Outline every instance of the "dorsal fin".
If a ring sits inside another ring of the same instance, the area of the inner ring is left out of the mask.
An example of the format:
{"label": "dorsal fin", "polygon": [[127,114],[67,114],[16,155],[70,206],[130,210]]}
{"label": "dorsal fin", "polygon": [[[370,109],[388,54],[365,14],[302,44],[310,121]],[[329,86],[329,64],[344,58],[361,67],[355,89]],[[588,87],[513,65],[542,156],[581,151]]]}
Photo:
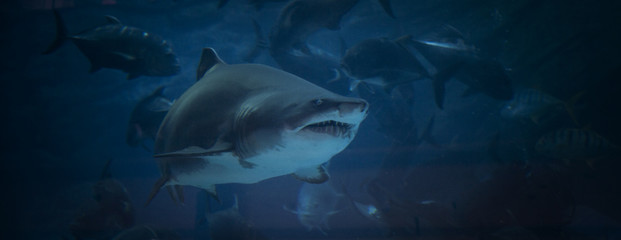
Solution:
{"label": "dorsal fin", "polygon": [[201,79],[205,74],[208,71],[214,66],[217,64],[224,64],[224,63],[219,57],[213,48],[204,48],[202,54],[201,59],[199,65],[197,69],[197,81]]}
{"label": "dorsal fin", "polygon": [[115,17],[110,15],[106,15],[105,17],[110,24],[116,24],[120,25],[122,24],[119,19]]}

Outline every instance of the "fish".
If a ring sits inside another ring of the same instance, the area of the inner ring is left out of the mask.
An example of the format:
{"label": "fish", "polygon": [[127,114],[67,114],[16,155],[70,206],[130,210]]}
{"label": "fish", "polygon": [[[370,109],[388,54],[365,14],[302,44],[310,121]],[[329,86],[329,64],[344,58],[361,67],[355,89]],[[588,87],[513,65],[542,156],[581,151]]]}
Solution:
{"label": "fish", "polygon": [[100,178],[93,186],[93,199],[86,204],[84,210],[69,224],[69,230],[75,239],[107,239],[126,229],[131,228],[134,224],[134,208],[127,190],[123,184],[111,176],[110,169],[111,160],[108,160],[105,165]]}
{"label": "fish", "polygon": [[215,240],[243,239],[254,240],[267,240],[269,238],[256,228],[253,223],[249,221],[240,214],[237,195],[234,196],[235,201],[231,207],[207,215],[208,228],[210,237],[210,239]]}
{"label": "fish", "polygon": [[[307,46],[311,54],[306,54],[296,50],[290,52],[286,52],[270,55],[283,70],[291,73],[338,94],[345,95],[349,94],[346,76],[341,71],[339,65],[339,58],[327,52],[312,46]],[[259,56],[263,50],[271,48],[264,36],[260,26],[256,20],[252,20],[256,37],[255,44],[248,54],[243,58],[245,62],[253,62],[255,58]]]}
{"label": "fish", "polygon": [[327,162],[336,154],[345,149],[354,138],[361,123],[367,115],[368,103],[363,99],[341,96],[319,87],[292,74],[261,64],[225,64],[212,48],[204,48],[197,72],[198,81],[177,99],[163,120],[155,140],[154,155],[163,176],[157,181],[147,203],[155,196],[161,187],[166,186],[180,200],[182,185],[189,185],[204,189],[217,199],[215,184],[236,183],[252,184],[274,177],[290,174],[303,181],[315,183],[325,182],[330,177],[322,164]]}
{"label": "fish", "polygon": [[[306,39],[312,34],[321,29],[337,30],[340,29],[340,22],[344,15],[350,11],[360,0],[292,0],[281,10],[276,23],[269,36],[270,42],[270,50],[272,56],[289,52],[293,50],[298,50],[309,55],[311,53],[305,43]],[[390,7],[389,0],[380,0],[382,6],[388,14],[394,16]]]}
{"label": "fish", "polygon": [[165,116],[172,105],[172,101],[163,96],[164,86],[160,86],[149,95],[140,100],[133,109],[129,119],[128,128],[126,135],[126,141],[129,146],[134,147],[140,145],[148,151],[152,151],[143,143],[149,139],[154,140],[160,125]]}
{"label": "fish", "polygon": [[385,224],[384,219],[384,213],[375,206],[376,205],[370,204],[364,204],[360,202],[354,201],[352,199],[352,202],[360,214],[370,220],[381,224]]}
{"label": "fish", "polygon": [[577,126],[578,123],[574,114],[573,106],[583,93],[576,94],[569,102],[565,102],[540,90],[531,88],[526,88],[517,90],[514,98],[506,103],[501,110],[501,116],[506,119],[520,120],[529,119],[536,124],[540,124],[561,113],[567,112]]}
{"label": "fish", "polygon": [[324,229],[329,229],[328,221],[331,216],[339,212],[336,208],[339,201],[342,196],[333,188],[329,182],[326,182],[321,184],[303,183],[299,191],[296,208],[295,210],[288,209],[284,205],[284,209],[297,215],[299,222],[309,231],[316,229],[324,235],[327,235]]}
{"label": "fish", "polygon": [[360,82],[380,87],[388,94],[397,86],[413,82],[413,81],[430,78],[430,76],[425,68],[416,57],[407,50],[401,43],[412,37],[407,35],[397,39],[393,40],[386,38],[373,38],[364,40],[349,48],[341,60],[341,67],[347,75],[356,80],[351,83],[350,90],[354,91]]}
{"label": "fish", "polygon": [[591,130],[575,128],[570,128],[566,129],[562,129],[551,132],[540,137],[536,143],[535,150],[540,154],[547,157],[564,160],[568,163],[575,160],[585,160],[587,164],[592,165],[594,160],[603,157],[619,152],[621,148],[608,140],[596,132]]}
{"label": "fish", "polygon": [[61,47],[67,40],[71,40],[88,59],[91,64],[90,73],[94,73],[103,68],[117,69],[127,73],[127,80],[135,79],[140,76],[170,76],[178,74],[180,70],[179,62],[169,43],[160,36],[148,32],[131,26],[124,25],[116,18],[112,16],[106,16],[108,23],[104,25],[85,30],[75,35],[69,35],[67,28],[58,11],[54,9],[54,14],[56,22],[57,32],[55,40],[43,54],[51,54]]}
{"label": "fish", "polygon": [[511,81],[504,66],[495,59],[480,56],[478,49],[474,46],[468,44],[462,34],[455,28],[447,25],[436,34],[428,39],[416,39],[412,38],[403,40],[402,45],[410,51],[425,68],[427,74],[431,77],[436,105],[441,109],[443,108],[445,91],[445,83],[451,79],[455,78],[469,87],[461,96],[464,97],[472,95],[476,93],[483,93],[492,98],[499,100],[512,100],[514,92]]}

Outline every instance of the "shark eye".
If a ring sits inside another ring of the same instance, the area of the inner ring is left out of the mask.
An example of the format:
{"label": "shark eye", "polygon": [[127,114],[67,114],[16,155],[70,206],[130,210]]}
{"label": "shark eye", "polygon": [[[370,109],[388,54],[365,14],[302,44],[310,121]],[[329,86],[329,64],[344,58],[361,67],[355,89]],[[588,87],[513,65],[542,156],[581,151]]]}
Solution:
{"label": "shark eye", "polygon": [[316,99],[312,101],[312,104],[315,106],[320,106],[323,102],[323,100],[321,99]]}

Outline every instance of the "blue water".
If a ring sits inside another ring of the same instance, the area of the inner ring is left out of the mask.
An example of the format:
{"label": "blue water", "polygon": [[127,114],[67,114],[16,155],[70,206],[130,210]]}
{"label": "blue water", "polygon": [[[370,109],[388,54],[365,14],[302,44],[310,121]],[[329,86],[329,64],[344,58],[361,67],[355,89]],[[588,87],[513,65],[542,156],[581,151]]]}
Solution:
{"label": "blue water", "polygon": [[[286,2],[268,2],[258,11],[244,0],[232,0],[218,10],[216,1],[201,0],[55,1],[71,34],[105,23],[104,15],[116,16],[122,23],[160,35],[171,45],[179,60],[181,72],[175,76],[160,77],[142,76],[131,81],[119,70],[105,69],[89,74],[90,63],[74,44],[68,42],[52,54],[41,55],[55,38],[56,28],[51,8],[54,2],[23,0],[2,4],[2,60],[1,69],[4,129],[2,135],[3,215],[10,220],[2,234],[20,239],[74,239],[69,225],[95,205],[92,186],[99,180],[106,162],[111,160],[110,174],[126,188],[132,207],[133,226],[146,225],[158,231],[165,231],[177,239],[209,239],[208,222],[200,222],[201,217],[231,207],[235,194],[239,199],[239,213],[248,225],[269,239],[621,239],[621,166],[618,148],[586,158],[568,159],[540,154],[535,148],[538,139],[548,133],[569,128],[595,132],[613,145],[621,146],[621,116],[619,112],[621,36],[618,30],[620,4],[603,1],[425,1],[391,0],[396,19],[389,17],[375,0],[362,0],[342,17],[339,30],[319,29],[304,40],[315,55],[329,56],[338,63],[347,49],[365,39],[385,37],[393,40],[410,33],[415,39],[431,38],[447,25],[459,30],[468,43],[479,49],[478,54],[501,64],[514,89],[535,88],[572,105],[572,115],[563,110],[546,110],[546,122],[533,122],[530,117],[511,120],[500,115],[507,100],[494,99],[487,94],[461,95],[469,87],[455,76],[445,84],[444,109],[437,108],[431,81],[427,79],[405,83],[414,92],[411,104],[397,94],[387,94],[380,87],[369,97],[357,91],[330,90],[351,96],[365,97],[380,113],[371,112],[362,124],[354,141],[329,163],[330,182],[339,193],[340,200],[323,233],[316,230],[307,231],[295,214],[283,209],[295,207],[301,182],[291,176],[281,176],[250,185],[230,184],[217,185],[221,203],[203,196],[198,188],[185,186],[185,203],[176,205],[163,189],[148,206],[144,206],[153,185],[161,175],[151,152],[139,147],[133,149],[124,142],[130,114],[136,102],[164,84],[166,98],[175,99],[194,83],[202,47],[213,47],[224,61],[231,64],[243,63],[256,38],[252,20],[256,20],[267,38]],[[382,214],[381,219],[372,219],[357,210],[353,202],[375,206]],[[433,116],[433,124],[430,133],[436,144],[410,137],[406,140],[402,133],[407,132],[420,136]],[[263,49],[253,62],[281,68],[267,50]],[[92,239],[108,239],[128,227],[118,227],[105,234],[96,234]],[[330,80],[318,78],[308,80],[320,84]],[[409,124],[400,124],[402,119],[409,119]]]}

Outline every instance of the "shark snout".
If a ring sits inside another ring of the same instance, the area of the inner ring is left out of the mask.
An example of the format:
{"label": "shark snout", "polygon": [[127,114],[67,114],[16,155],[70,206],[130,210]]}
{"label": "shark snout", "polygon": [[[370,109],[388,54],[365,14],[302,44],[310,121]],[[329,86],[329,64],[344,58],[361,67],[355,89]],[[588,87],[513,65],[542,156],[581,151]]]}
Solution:
{"label": "shark snout", "polygon": [[356,114],[360,114],[361,113],[365,115],[368,110],[368,104],[365,100],[361,99],[356,99],[352,101],[349,101],[341,102],[338,106],[339,113],[343,116],[344,115]]}

